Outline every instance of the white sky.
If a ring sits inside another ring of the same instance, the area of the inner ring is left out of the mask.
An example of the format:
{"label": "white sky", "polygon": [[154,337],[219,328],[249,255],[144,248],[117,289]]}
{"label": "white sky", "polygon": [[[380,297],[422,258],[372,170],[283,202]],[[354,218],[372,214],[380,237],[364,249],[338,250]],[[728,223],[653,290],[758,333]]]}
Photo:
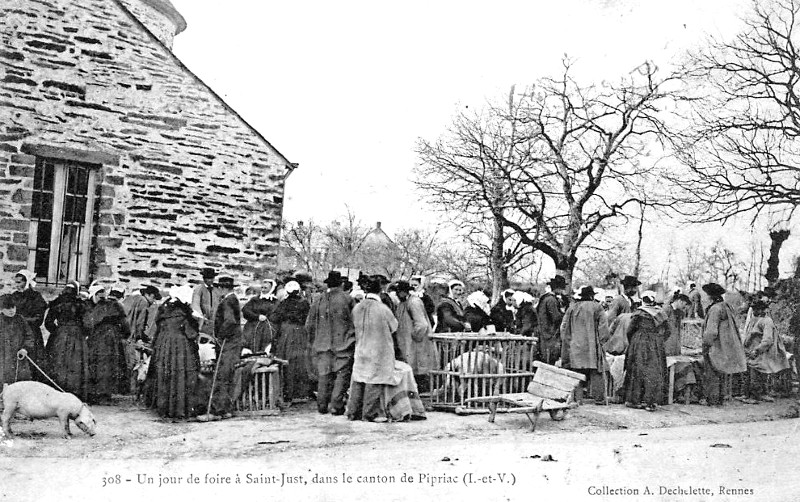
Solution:
{"label": "white sky", "polygon": [[[649,58],[663,66],[678,53],[703,41],[705,33],[730,34],[737,30],[746,0],[721,0],[656,2],[651,0],[467,1],[407,1],[402,4],[370,1],[331,1],[171,0],[187,21],[189,28],[175,39],[174,52],[289,159],[300,164],[287,183],[284,218],[325,222],[344,213],[346,202],[366,225],[379,220],[390,234],[399,227],[434,226],[438,218],[422,205],[410,182],[411,170],[417,160],[413,150],[417,137],[436,138],[460,106],[478,106],[507,92],[511,84],[525,85],[542,76],[555,73],[565,52],[575,59],[582,78],[615,79]],[[714,240],[731,232],[703,230],[703,239]],[[665,232],[655,227],[646,233],[659,239],[662,255]],[[749,236],[741,235],[740,246],[747,246]]]}

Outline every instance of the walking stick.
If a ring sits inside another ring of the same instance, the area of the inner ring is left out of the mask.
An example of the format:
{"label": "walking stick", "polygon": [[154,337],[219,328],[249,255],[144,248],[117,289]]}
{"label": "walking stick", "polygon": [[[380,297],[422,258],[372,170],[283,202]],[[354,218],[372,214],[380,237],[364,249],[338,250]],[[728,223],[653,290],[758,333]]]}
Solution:
{"label": "walking stick", "polygon": [[206,413],[205,415],[201,415],[197,417],[197,421],[206,422],[211,421],[211,405],[212,401],[219,367],[221,360],[221,356],[225,345],[226,339],[223,339],[220,350],[220,356],[217,360],[215,367],[214,373],[212,378],[212,382]]}
{"label": "walking stick", "polygon": [[597,345],[598,353],[601,358],[602,367],[598,369],[600,369],[603,380],[604,400],[606,406],[609,406],[608,384],[606,373],[606,368],[607,360],[605,356],[605,352],[599,338],[599,334],[595,328],[595,338]]}

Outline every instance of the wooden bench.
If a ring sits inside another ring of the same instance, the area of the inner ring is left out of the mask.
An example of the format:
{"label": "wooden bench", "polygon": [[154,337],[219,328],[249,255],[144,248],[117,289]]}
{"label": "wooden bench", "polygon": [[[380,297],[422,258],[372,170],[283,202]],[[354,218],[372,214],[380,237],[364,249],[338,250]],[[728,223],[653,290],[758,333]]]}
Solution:
{"label": "wooden bench", "polygon": [[527,387],[527,391],[522,393],[500,394],[489,397],[470,398],[469,402],[479,402],[488,403],[490,411],[489,422],[494,422],[497,411],[512,413],[525,413],[531,423],[531,432],[535,431],[540,412],[547,411],[553,420],[564,420],[566,410],[577,405],[574,399],[574,392],[581,381],[585,381],[586,377],[579,373],[549,365],[540,361],[535,361],[533,366],[537,368],[533,379]]}

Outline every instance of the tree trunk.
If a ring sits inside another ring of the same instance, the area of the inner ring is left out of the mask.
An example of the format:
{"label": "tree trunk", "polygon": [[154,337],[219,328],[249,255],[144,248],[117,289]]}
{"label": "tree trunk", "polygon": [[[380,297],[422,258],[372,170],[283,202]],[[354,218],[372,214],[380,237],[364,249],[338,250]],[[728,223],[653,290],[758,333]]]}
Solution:
{"label": "tree trunk", "polygon": [[492,280],[492,304],[496,303],[500,297],[503,291],[509,287],[508,272],[505,262],[505,256],[503,247],[504,243],[504,229],[502,223],[498,218],[494,218],[490,261],[490,265]]}
{"label": "tree trunk", "polygon": [[641,251],[642,236],[643,232],[644,214],[644,206],[640,206],[641,214],[638,230],[638,234],[636,250],[634,271],[633,275],[638,278],[640,273]]}
{"label": "tree trunk", "polygon": [[779,277],[779,253],[783,244],[788,238],[791,232],[788,230],[780,230],[772,231],[769,233],[771,241],[770,252],[768,260],[768,267],[765,276],[769,286],[774,286]]}
{"label": "tree trunk", "polygon": [[574,256],[568,256],[560,255],[556,261],[556,273],[564,277],[566,283],[565,294],[571,294],[573,290],[572,285],[572,280],[575,266],[577,262],[577,258]]}

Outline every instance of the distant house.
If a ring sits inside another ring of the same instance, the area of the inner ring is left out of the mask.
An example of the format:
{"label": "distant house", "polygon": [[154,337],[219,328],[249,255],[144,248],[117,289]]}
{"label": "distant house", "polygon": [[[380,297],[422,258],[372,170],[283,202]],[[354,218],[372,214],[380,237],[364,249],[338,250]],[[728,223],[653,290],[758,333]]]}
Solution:
{"label": "distant house", "polygon": [[394,242],[385,232],[382,228],[381,222],[377,222],[375,227],[368,233],[364,239],[363,246],[368,248],[373,247],[385,247],[390,248],[395,246]]}
{"label": "distant house", "polygon": [[184,65],[171,51],[173,37],[186,28],[186,22],[168,0],[15,0],[3,6],[3,42],[0,51],[0,251],[3,283],[22,267],[34,270],[40,283],[55,288],[75,278],[84,284],[96,279],[134,284],[145,281],[163,285],[197,279],[197,270],[205,265],[225,270],[244,280],[263,269],[275,268],[286,179],[295,166]]}

